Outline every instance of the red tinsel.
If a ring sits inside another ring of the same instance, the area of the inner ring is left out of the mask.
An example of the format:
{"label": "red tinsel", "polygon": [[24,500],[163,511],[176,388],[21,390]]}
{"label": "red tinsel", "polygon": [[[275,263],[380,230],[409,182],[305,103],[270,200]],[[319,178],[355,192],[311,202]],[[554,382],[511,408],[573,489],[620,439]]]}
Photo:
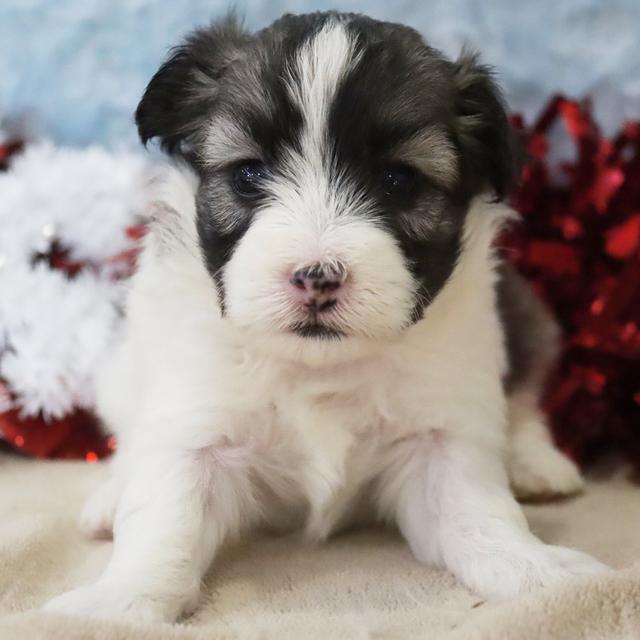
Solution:
{"label": "red tinsel", "polygon": [[[590,462],[605,452],[622,452],[640,469],[640,174],[640,122],[627,123],[612,140],[603,136],[592,118],[589,105],[556,96],[531,128],[525,129],[520,118],[513,119],[526,144],[530,159],[523,172],[521,185],[512,198],[512,204],[523,215],[523,222],[502,240],[507,258],[530,279],[536,291],[551,305],[565,332],[561,360],[549,386],[546,404],[557,441],[562,448],[581,463]],[[18,449],[36,457],[85,457],[90,463],[112,451],[115,442],[100,435],[94,416],[80,410],[58,421],[21,420],[16,411],[0,414],[0,433]],[[53,242],[50,252],[33,257],[67,273],[71,277],[90,265],[74,262],[65,248]],[[550,168],[559,123],[575,146],[575,159]],[[113,258],[116,276],[126,276],[135,258],[135,251]],[[19,141],[0,146],[0,169],[5,168],[9,156],[20,149]],[[137,228],[128,231],[133,238],[139,236],[144,230]]]}
{"label": "red tinsel", "polygon": [[61,419],[46,422],[41,418],[21,418],[17,409],[0,414],[0,433],[17,449],[30,456],[41,458],[84,458],[91,463],[110,454],[115,446],[115,439],[107,438],[101,433],[94,415],[82,410],[77,410]]}
{"label": "red tinsel", "polygon": [[[518,118],[513,121],[522,131],[530,157],[520,188],[513,196],[513,206],[523,214],[523,222],[507,237],[505,255],[525,274],[554,311],[565,332],[561,361],[549,385],[546,403],[555,436],[560,446],[579,462],[587,463],[607,452],[621,452],[640,468],[640,123],[627,123],[613,139],[604,138],[593,119],[588,105],[557,96],[549,104],[536,123],[526,132]],[[548,134],[560,122],[575,146],[575,159],[551,170],[549,159],[554,138]]]}

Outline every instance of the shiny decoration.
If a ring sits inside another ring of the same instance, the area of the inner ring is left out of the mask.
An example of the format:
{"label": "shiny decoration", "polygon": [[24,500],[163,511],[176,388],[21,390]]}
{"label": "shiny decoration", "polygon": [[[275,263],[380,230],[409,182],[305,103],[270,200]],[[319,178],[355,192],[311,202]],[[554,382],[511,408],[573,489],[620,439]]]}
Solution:
{"label": "shiny decoration", "polygon": [[[588,101],[578,102],[559,96],[551,100],[534,125],[527,129],[517,116],[513,122],[520,131],[529,156],[520,188],[513,194],[512,203],[524,220],[501,241],[507,257],[529,280],[554,311],[565,332],[560,362],[550,381],[545,402],[557,442],[572,457],[585,465],[607,454],[621,454],[640,467],[640,122],[627,122],[611,140],[603,136],[592,117]],[[570,159],[558,159],[558,149],[573,149]]]}

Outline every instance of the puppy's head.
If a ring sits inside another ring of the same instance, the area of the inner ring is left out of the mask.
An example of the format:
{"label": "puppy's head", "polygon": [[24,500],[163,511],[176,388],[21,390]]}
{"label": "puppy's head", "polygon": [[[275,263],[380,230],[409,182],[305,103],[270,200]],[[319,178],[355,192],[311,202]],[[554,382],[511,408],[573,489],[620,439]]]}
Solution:
{"label": "puppy's head", "polygon": [[510,187],[516,171],[510,131],[500,96],[489,74],[471,55],[452,63],[424,43],[420,36],[409,28],[350,14],[323,13],[284,17],[265,30],[248,35],[233,20],[193,33],[153,77],[135,114],[142,141],[157,137],[167,152],[185,157],[201,176],[197,199],[197,226],[202,254],[218,293],[223,312],[230,322],[262,335],[283,336],[297,344],[305,341],[325,344],[355,340],[385,340],[397,335],[417,320],[445,284],[460,255],[463,222],[472,196],[489,191],[500,199]]}

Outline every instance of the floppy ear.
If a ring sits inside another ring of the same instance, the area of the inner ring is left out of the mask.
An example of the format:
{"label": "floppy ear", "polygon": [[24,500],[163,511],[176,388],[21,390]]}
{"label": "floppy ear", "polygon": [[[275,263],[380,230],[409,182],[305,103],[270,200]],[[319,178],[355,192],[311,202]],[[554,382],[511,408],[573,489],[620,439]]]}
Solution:
{"label": "floppy ear", "polygon": [[478,63],[477,54],[463,53],[454,66],[454,80],[457,92],[457,120],[455,126],[456,134],[461,151],[464,176],[468,183],[472,184],[474,194],[490,188],[498,199],[504,198],[517,182],[522,164],[522,155],[518,139],[509,122],[500,90],[494,82],[490,68]]}
{"label": "floppy ear", "polygon": [[198,132],[218,100],[220,79],[242,45],[248,41],[249,35],[243,31],[237,19],[232,16],[221,22],[204,29],[196,30],[188,36],[184,44],[173,49],[169,57],[151,79],[136,110],[135,119],[141,141],[145,144],[151,139],[158,138],[163,149],[171,154],[189,155]]}

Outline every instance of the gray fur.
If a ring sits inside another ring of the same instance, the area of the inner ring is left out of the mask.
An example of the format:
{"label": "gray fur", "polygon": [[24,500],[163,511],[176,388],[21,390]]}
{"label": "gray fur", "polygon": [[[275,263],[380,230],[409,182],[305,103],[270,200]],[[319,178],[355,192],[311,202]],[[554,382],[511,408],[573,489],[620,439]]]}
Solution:
{"label": "gray fur", "polygon": [[500,277],[497,287],[497,303],[504,330],[508,359],[508,371],[504,383],[507,391],[512,392],[525,388],[538,395],[542,390],[551,368],[555,363],[558,356],[560,332],[558,325],[542,302],[534,293],[526,280],[509,265],[503,264],[500,268]]}

